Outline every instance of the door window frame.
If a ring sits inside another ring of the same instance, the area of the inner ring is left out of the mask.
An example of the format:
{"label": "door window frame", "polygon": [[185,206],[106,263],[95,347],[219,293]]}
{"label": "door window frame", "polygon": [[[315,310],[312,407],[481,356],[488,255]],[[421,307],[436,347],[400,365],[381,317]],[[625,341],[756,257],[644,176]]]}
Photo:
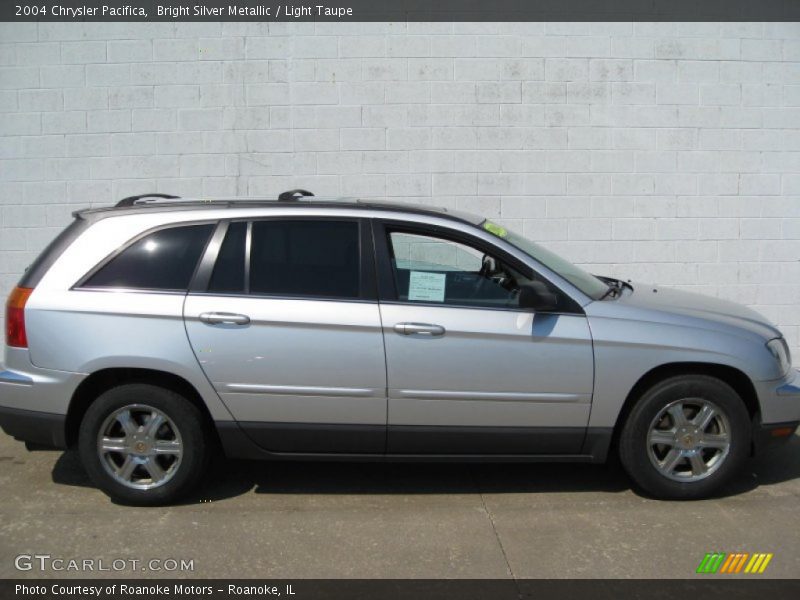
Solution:
{"label": "door window frame", "polygon": [[377,274],[378,294],[380,303],[410,306],[423,306],[480,310],[507,311],[531,313],[535,311],[529,308],[485,306],[444,302],[432,302],[400,300],[396,284],[390,249],[390,234],[394,232],[438,238],[443,240],[468,246],[503,262],[526,277],[541,279],[548,282],[558,294],[564,297],[567,304],[572,310],[552,314],[585,314],[584,309],[559,287],[530,266],[504,250],[476,236],[457,230],[430,224],[389,219],[372,219]]}
{"label": "door window frame", "polygon": [[[334,302],[377,302],[377,291],[373,239],[368,219],[361,217],[305,215],[279,215],[281,216],[247,217],[220,220],[202,257],[189,289],[189,294],[246,298],[258,298],[308,300]],[[355,297],[337,297],[307,294],[284,294],[250,293],[249,287],[250,253],[252,242],[253,223],[264,221],[343,221],[357,224],[358,229],[359,247],[359,295]],[[241,221],[247,224],[245,243],[245,289],[241,292],[209,291],[209,285],[218,256],[230,225]]]}

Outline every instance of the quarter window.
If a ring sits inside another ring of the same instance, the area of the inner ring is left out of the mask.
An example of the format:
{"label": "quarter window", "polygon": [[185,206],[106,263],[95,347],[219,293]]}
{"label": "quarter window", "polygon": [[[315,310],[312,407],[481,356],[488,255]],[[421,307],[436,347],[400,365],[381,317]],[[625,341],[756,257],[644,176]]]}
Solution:
{"label": "quarter window", "polygon": [[123,288],[178,291],[187,290],[201,254],[214,227],[211,223],[200,225],[179,226],[156,231],[136,241],[110,260],[83,283],[83,287],[108,288]]}

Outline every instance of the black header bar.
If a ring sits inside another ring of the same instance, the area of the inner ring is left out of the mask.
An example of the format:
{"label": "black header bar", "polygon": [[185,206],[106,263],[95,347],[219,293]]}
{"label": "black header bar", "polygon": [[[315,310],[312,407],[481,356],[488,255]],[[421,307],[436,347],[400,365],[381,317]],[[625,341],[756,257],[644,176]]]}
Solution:
{"label": "black header bar", "polygon": [[272,580],[250,579],[182,579],[176,580],[118,579],[0,580],[0,597],[7,599],[50,600],[141,600],[157,598],[161,600],[183,599],[250,600],[280,599],[285,600],[487,600],[565,600],[573,598],[600,600],[626,600],[630,599],[669,600],[691,596],[705,600],[742,600],[772,598],[797,598],[800,593],[800,579],[770,579],[728,578],[706,575],[691,579],[574,579],[276,579]]}
{"label": "black header bar", "polygon": [[800,20],[800,2],[796,0],[302,0],[295,2],[279,2],[275,0],[233,0],[229,2],[217,0],[63,0],[4,0],[0,5],[0,21],[56,21],[69,22],[138,21],[142,22],[197,21],[280,21],[368,22],[373,21],[406,22],[437,22],[460,21],[490,22],[523,21],[622,21],[734,22],[761,21],[786,22]]}
{"label": "black header bar", "polygon": [[576,598],[583,600],[626,600],[630,599],[671,600],[676,598],[695,597],[705,600],[772,599],[797,598],[800,593],[800,580],[786,580],[734,578],[707,575],[685,580],[656,580],[650,579],[612,580],[525,580],[515,579],[493,580],[342,580],[294,579],[259,580],[185,579],[177,580],[71,579],[51,580],[41,579],[0,581],[0,597],[5,599],[52,600],[143,600],[148,599],[171,600],[175,599],[254,600],[277,599],[288,600],[483,600],[565,600]]}

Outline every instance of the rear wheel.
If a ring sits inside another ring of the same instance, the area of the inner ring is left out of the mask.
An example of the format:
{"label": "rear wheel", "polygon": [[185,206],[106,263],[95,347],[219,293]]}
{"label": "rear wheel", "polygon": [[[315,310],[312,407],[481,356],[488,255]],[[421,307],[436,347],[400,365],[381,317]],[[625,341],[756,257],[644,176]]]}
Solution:
{"label": "rear wheel", "polygon": [[127,384],[107,390],[88,409],[82,421],[79,439],[79,448],[83,465],[96,485],[113,499],[122,503],[138,505],[156,505],[170,503],[188,492],[201,478],[207,458],[205,429],[202,414],[190,401],[175,392],[150,384]]}
{"label": "rear wheel", "polygon": [[751,436],[749,415],[741,398],[729,385],[715,378],[701,375],[688,375],[669,378],[655,385],[642,395],[629,415],[621,431],[619,449],[621,462],[630,476],[642,489],[656,497],[668,499],[692,499],[705,497],[715,492],[738,471],[748,456]]}

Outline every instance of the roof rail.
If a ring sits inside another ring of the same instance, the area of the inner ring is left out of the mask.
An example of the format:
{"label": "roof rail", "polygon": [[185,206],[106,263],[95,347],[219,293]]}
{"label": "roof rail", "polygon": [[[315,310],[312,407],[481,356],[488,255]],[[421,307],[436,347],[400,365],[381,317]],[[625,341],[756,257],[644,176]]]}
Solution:
{"label": "roof rail", "polygon": [[160,193],[152,193],[148,194],[144,194],[126,197],[116,203],[115,207],[130,207],[135,205],[140,200],[149,198],[166,199],[178,199],[181,197],[172,195]]}
{"label": "roof rail", "polygon": [[278,202],[287,202],[296,201],[303,197],[307,197],[314,196],[313,193],[306,190],[300,189],[295,189],[281,193],[278,197]]}
{"label": "roof rail", "polygon": [[[183,198],[174,195],[159,193],[151,193],[126,197],[115,204],[115,208],[133,207],[137,205],[152,204],[158,203],[158,200],[177,200],[196,203],[219,202],[225,202],[229,203],[233,201],[253,200],[262,202],[265,200],[246,198],[204,199]],[[313,193],[309,191],[301,189],[295,189],[281,193],[278,197],[277,202],[295,202],[305,197],[314,197]]]}

